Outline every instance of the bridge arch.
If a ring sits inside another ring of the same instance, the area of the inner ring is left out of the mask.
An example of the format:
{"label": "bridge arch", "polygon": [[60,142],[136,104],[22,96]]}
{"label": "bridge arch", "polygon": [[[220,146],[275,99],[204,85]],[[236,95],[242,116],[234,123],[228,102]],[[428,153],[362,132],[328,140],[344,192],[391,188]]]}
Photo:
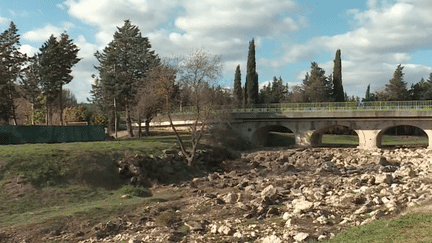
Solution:
{"label": "bridge arch", "polygon": [[[408,124],[403,123],[405,124],[396,124],[388,126],[380,130],[376,137],[376,141],[377,147],[382,147],[383,145],[383,141],[382,143],[383,137],[384,135],[388,135],[390,132],[393,133],[397,133],[394,135],[410,135],[425,136],[428,140],[428,145],[432,144],[431,143],[430,129],[425,129],[420,126],[416,125]],[[412,130],[410,131],[404,131],[404,129],[408,129],[407,128]],[[402,131],[397,128],[403,128]],[[416,134],[412,134],[413,131]],[[394,144],[397,145],[399,144]]]}
{"label": "bridge arch", "polygon": [[267,146],[270,144],[271,132],[286,133],[293,133],[293,130],[289,128],[290,127],[286,124],[266,124],[259,127],[254,130],[251,136],[252,143],[258,146]]}
{"label": "bridge arch", "polygon": [[[358,138],[358,135],[356,131],[350,128],[349,124],[344,125],[338,124],[330,124],[332,125],[327,125],[319,128],[314,131],[311,135],[310,140],[310,144],[313,146],[322,146],[323,144],[322,140],[324,134],[329,133],[341,134],[342,133],[350,133],[348,134],[353,135],[355,134]],[[338,130],[340,131],[335,131]]]}

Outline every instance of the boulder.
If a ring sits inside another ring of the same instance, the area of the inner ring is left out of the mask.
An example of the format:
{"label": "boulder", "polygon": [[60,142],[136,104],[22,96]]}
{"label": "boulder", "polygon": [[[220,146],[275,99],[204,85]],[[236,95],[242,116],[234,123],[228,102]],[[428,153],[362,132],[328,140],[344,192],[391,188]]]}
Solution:
{"label": "boulder", "polygon": [[267,197],[271,199],[272,200],[276,199],[277,197],[278,190],[272,185],[267,186],[261,193],[261,196],[262,198]]}
{"label": "boulder", "polygon": [[391,184],[393,183],[393,179],[392,175],[388,174],[379,174],[375,176],[375,184],[380,184],[382,183]]}

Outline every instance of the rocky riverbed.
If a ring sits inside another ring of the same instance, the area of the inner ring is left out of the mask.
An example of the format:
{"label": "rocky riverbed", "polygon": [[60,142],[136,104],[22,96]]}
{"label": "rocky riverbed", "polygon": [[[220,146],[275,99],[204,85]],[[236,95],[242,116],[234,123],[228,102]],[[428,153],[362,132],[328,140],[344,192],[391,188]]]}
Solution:
{"label": "rocky riverbed", "polygon": [[[364,151],[354,148],[306,148],[249,152],[236,159],[223,161],[218,170],[180,183],[166,185],[154,184],[151,189],[155,193],[177,193],[181,195],[178,199],[145,207],[139,215],[126,215],[92,228],[92,237],[80,240],[81,243],[96,242],[127,242],[132,243],[147,242],[297,242],[308,240],[322,241],[333,237],[340,232],[356,225],[368,224],[374,221],[395,216],[410,207],[431,202],[432,182],[432,151],[425,149],[406,148],[370,151]],[[178,170],[172,150],[168,152],[163,161],[173,160],[166,166],[161,167],[166,175],[174,175]],[[47,237],[45,240],[73,239],[76,232],[71,232],[54,237]],[[129,170],[126,160],[119,163],[120,170]],[[137,173],[144,170],[135,168]],[[136,161],[131,164],[138,165]]]}

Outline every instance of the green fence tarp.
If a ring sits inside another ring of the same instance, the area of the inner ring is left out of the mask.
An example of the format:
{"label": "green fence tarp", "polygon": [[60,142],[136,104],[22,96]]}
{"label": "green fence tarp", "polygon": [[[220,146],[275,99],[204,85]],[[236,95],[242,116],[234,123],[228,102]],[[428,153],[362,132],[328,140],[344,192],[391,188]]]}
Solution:
{"label": "green fence tarp", "polygon": [[7,125],[5,126],[0,126],[0,144],[12,144],[35,143],[51,143],[74,142],[101,141],[105,140],[105,132],[103,126],[94,126],[90,125],[88,126],[11,126]]}

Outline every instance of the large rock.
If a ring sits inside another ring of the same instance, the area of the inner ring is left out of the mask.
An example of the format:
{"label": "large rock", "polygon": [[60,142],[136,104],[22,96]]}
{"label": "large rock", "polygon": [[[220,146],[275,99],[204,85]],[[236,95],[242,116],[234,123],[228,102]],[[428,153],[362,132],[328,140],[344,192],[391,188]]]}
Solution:
{"label": "large rock", "polygon": [[313,207],[314,203],[306,200],[300,199],[294,199],[291,203],[294,209],[294,213],[299,214],[297,213],[301,213],[301,212],[309,209]]}
{"label": "large rock", "polygon": [[309,234],[307,233],[299,233],[297,234],[293,237],[295,241],[296,240],[297,242],[301,242],[305,240],[309,237]]}
{"label": "large rock", "polygon": [[237,194],[233,193],[229,193],[223,197],[224,202],[228,204],[231,204],[236,202],[238,198]]}
{"label": "large rock", "polygon": [[261,239],[262,241],[260,242],[265,243],[282,243],[283,241],[278,237],[274,235],[272,235]]}
{"label": "large rock", "polygon": [[261,197],[263,198],[267,197],[271,199],[272,200],[276,199],[277,197],[278,190],[274,187],[272,186],[274,185],[270,185],[268,186],[264,189],[263,190],[261,193]]}
{"label": "large rock", "polygon": [[393,183],[393,179],[392,175],[388,174],[379,174],[375,176],[375,184],[380,184],[382,183],[391,184]]}

